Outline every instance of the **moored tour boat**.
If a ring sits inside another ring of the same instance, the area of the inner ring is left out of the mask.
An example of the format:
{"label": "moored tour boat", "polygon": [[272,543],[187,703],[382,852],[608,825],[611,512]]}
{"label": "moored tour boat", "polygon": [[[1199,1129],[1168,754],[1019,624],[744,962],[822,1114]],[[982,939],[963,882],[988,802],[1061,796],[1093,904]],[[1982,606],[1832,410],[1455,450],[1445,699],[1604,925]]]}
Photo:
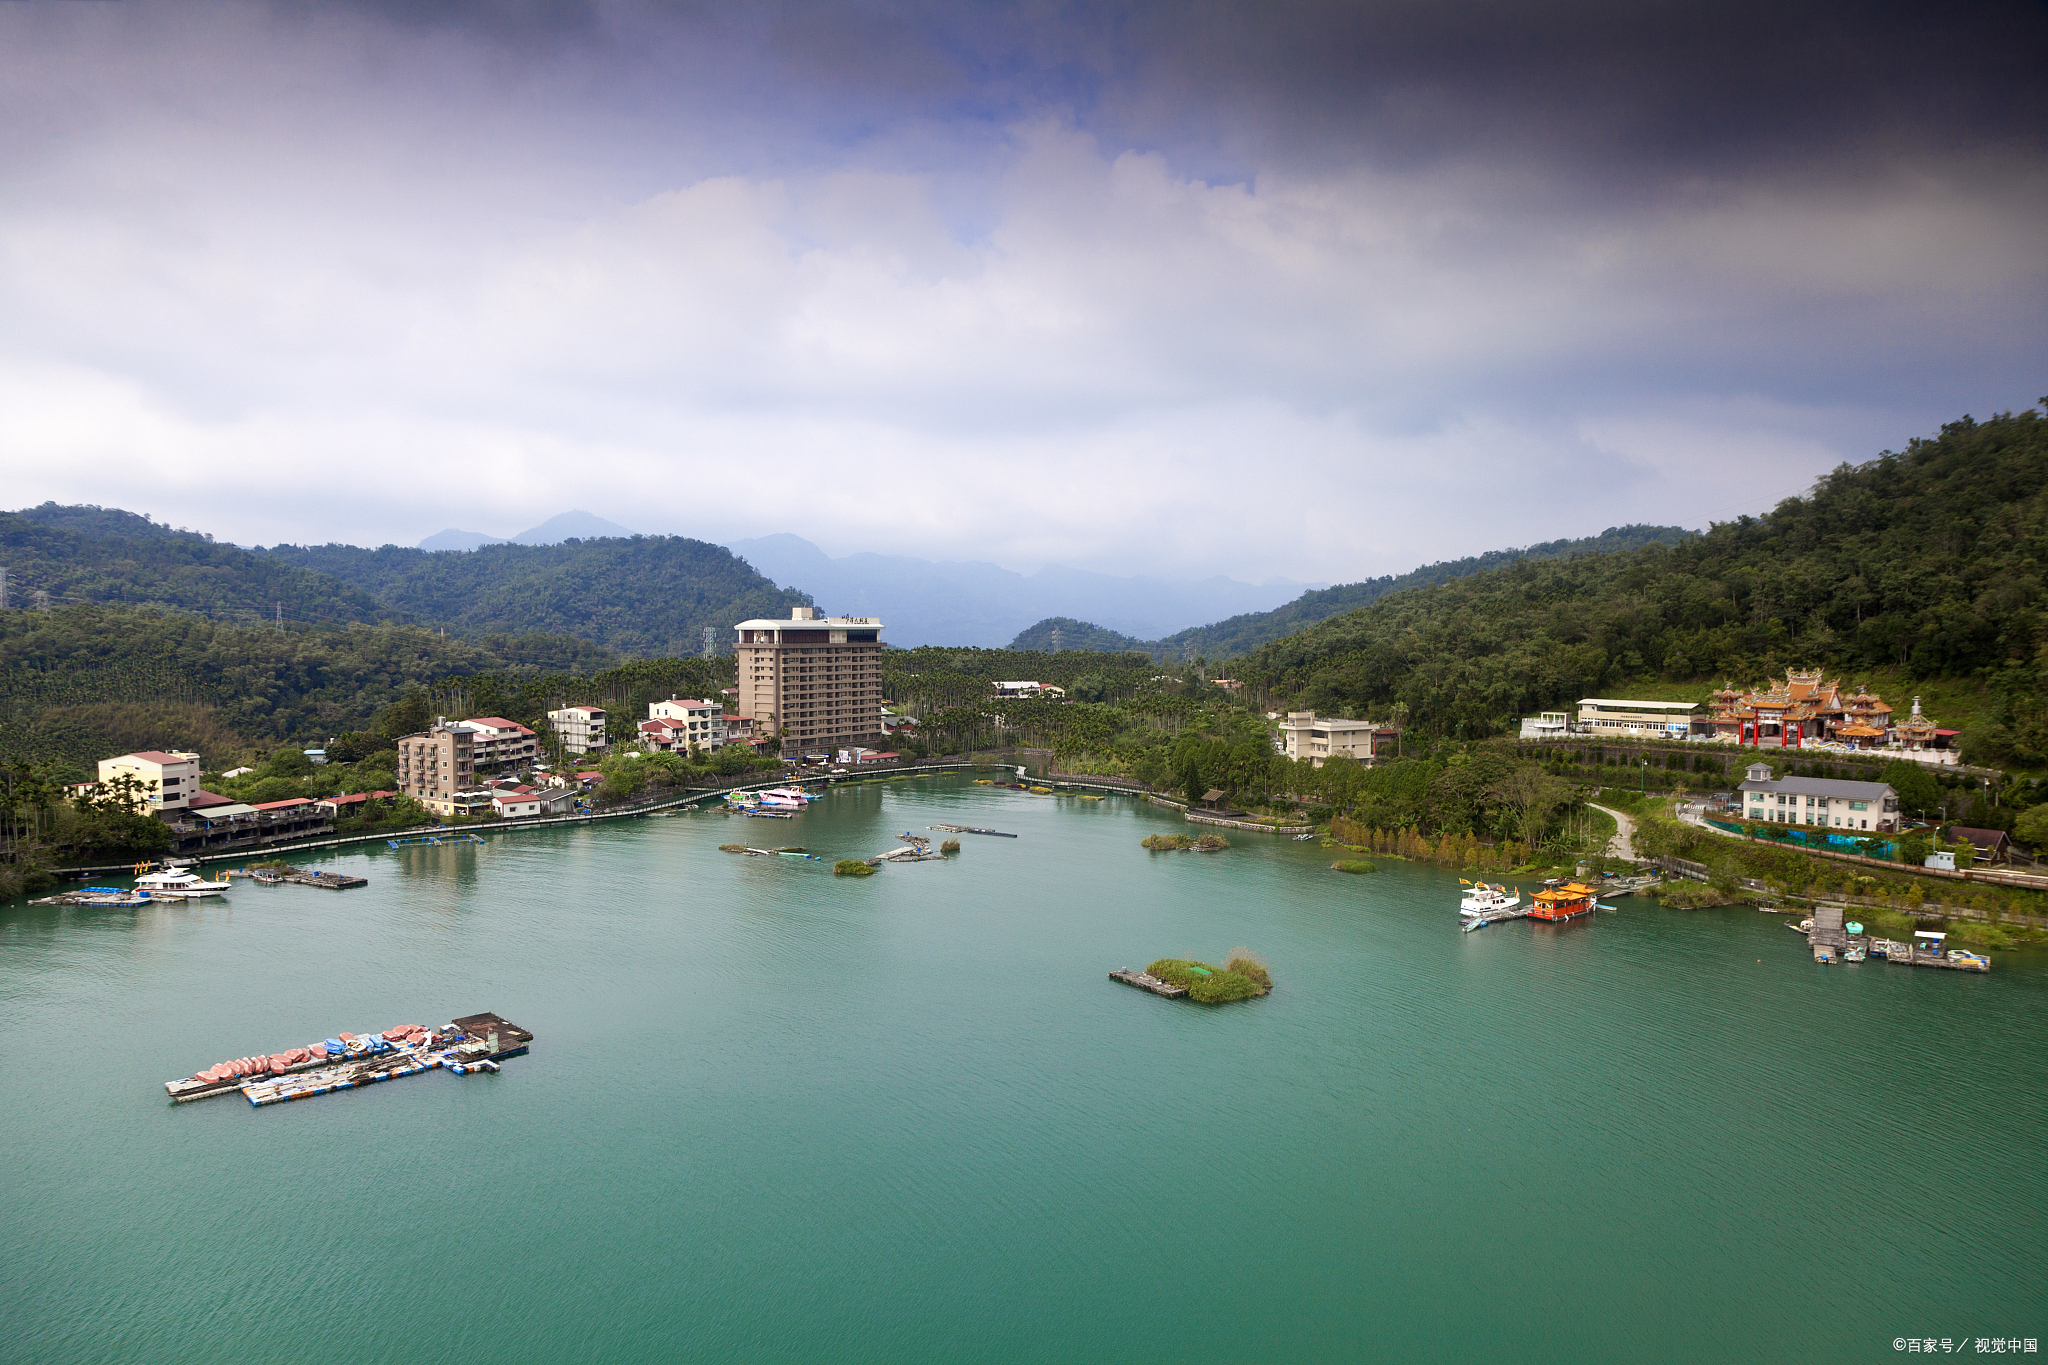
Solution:
{"label": "moored tour boat", "polygon": [[1567,921],[1593,912],[1597,890],[1574,881],[1563,881],[1555,884],[1546,884],[1544,889],[1534,894],[1529,918],[1555,922]]}
{"label": "moored tour boat", "polygon": [[1480,882],[1468,885],[1463,894],[1459,911],[1461,918],[1469,919],[1483,917],[1513,909],[1520,904],[1520,896],[1503,885],[1493,885]]}
{"label": "moored tour boat", "polygon": [[162,871],[135,877],[135,889],[149,893],[152,898],[194,898],[224,894],[229,885],[228,880],[212,881],[204,880],[188,869],[180,867],[168,867]]}

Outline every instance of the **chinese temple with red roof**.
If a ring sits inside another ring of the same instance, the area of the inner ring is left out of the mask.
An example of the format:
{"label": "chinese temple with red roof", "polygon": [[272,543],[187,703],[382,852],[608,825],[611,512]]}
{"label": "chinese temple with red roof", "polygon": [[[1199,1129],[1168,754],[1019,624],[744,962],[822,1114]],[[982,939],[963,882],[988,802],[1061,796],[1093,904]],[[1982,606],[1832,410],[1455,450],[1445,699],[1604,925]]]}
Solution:
{"label": "chinese temple with red roof", "polygon": [[1847,694],[1838,679],[1826,679],[1823,670],[1788,670],[1782,679],[1769,680],[1760,687],[1740,692],[1730,684],[1712,694],[1710,709],[1717,737],[1746,746],[1798,747],[1808,741],[1845,742],[1864,748],[1876,747],[1889,737],[1892,708],[1863,686]]}

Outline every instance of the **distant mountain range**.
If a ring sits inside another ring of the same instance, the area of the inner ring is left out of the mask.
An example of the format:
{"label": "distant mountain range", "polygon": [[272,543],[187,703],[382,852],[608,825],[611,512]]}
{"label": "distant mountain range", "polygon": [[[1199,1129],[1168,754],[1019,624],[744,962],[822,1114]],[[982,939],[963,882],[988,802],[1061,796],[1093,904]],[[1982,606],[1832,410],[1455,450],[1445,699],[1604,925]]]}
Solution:
{"label": "distant mountain range", "polygon": [[1054,566],[1027,575],[986,562],[937,562],[910,557],[864,553],[834,559],[814,544],[791,533],[732,542],[728,547],[777,583],[800,587],[825,608],[836,613],[880,617],[887,641],[904,648],[927,644],[999,647],[1033,622],[1049,615],[1084,614],[1129,634],[1159,634],[1232,612],[1261,611],[1285,603],[1309,585],[1279,578],[1257,586],[1223,577],[1188,582],[1118,576]]}
{"label": "distant mountain range", "polygon": [[475,550],[487,544],[553,545],[572,538],[588,539],[614,537],[629,538],[639,533],[585,511],[578,510],[560,514],[534,527],[509,537],[495,537],[483,533],[449,528],[421,540],[416,548],[427,551]]}
{"label": "distant mountain range", "polygon": [[1638,524],[1609,529],[1597,536],[1559,540],[1428,565],[1408,573],[1312,590],[1278,609],[1237,615],[1210,625],[1191,628],[1157,639],[1142,639],[1090,621],[1058,616],[1042,620],[1014,637],[1009,647],[1020,650],[1085,649],[1112,652],[1146,652],[1161,660],[1201,656],[1213,659],[1236,657],[1316,623],[1363,607],[1389,594],[1411,588],[1434,586],[1524,560],[1542,560],[1637,549],[1649,544],[1678,545],[1698,534],[1682,527]]}

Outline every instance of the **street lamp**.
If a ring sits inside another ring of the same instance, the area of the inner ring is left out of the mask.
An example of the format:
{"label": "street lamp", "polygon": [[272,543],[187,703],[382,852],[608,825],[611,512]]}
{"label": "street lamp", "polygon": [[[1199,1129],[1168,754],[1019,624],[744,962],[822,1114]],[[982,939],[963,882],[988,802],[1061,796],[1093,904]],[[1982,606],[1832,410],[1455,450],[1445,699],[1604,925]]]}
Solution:
{"label": "street lamp", "polygon": [[1639,784],[1639,792],[1646,795],[1647,758],[1641,759],[1641,776]]}

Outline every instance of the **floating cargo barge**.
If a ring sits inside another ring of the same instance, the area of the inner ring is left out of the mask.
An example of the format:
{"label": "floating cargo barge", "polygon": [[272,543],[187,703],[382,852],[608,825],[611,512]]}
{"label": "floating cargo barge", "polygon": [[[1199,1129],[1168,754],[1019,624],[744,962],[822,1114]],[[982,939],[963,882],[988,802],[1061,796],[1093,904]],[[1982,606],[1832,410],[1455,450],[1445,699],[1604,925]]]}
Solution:
{"label": "floating cargo barge", "polygon": [[341,1034],[318,1043],[273,1054],[240,1058],[164,1084],[174,1102],[183,1103],[230,1093],[241,1093],[255,1106],[312,1097],[441,1068],[460,1075],[476,1070],[495,1071],[498,1060],[527,1053],[534,1035],[495,1014],[485,1013],[457,1019],[437,1030],[421,1025],[401,1025],[374,1035]]}

